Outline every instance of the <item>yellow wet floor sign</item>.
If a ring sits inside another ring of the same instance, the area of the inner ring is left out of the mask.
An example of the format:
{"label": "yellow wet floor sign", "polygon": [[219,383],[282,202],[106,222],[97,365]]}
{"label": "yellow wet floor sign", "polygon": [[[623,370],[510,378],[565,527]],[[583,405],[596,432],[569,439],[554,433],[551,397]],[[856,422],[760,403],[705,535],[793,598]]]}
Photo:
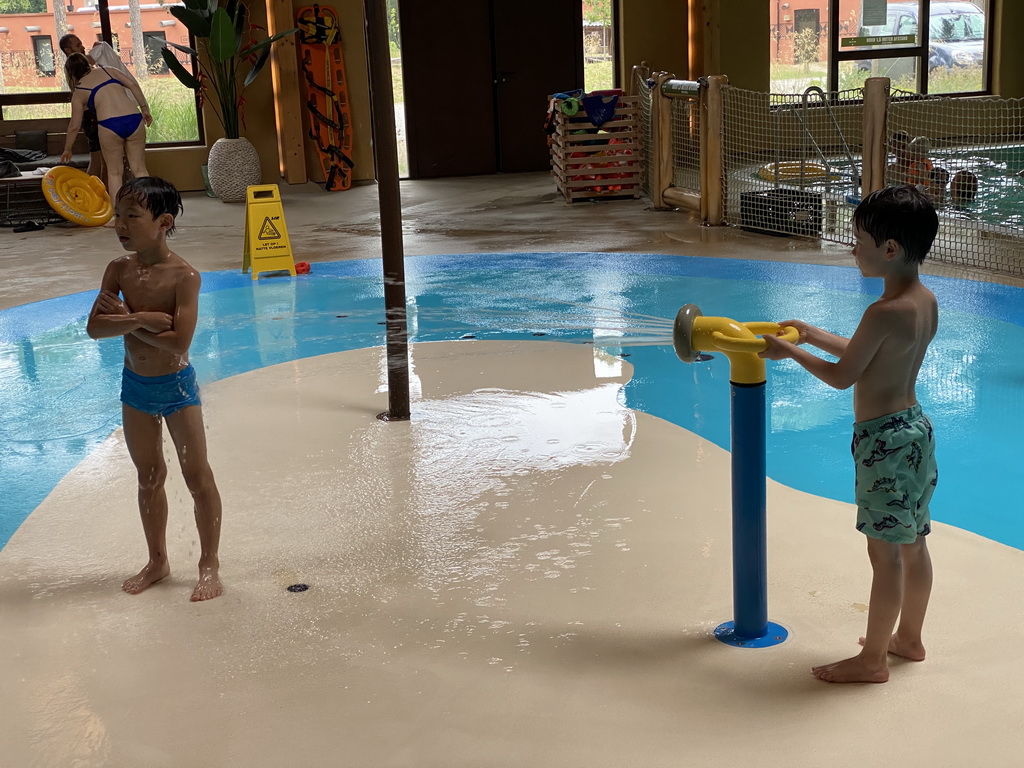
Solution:
{"label": "yellow wet floor sign", "polygon": [[287,232],[279,190],[277,184],[248,186],[246,198],[246,219],[242,273],[251,270],[254,281],[261,272],[288,271],[292,277],[296,275],[295,265]]}

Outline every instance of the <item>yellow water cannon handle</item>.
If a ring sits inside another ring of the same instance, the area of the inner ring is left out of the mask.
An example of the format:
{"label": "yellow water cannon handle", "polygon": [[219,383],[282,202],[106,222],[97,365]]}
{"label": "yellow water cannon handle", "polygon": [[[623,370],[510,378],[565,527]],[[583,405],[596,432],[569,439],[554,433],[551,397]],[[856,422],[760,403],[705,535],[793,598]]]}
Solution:
{"label": "yellow water cannon handle", "polygon": [[770,334],[796,344],[799,339],[799,330],[792,326],[784,328],[777,323],[761,322],[740,323],[725,317],[704,317],[697,305],[687,304],[679,310],[673,328],[673,345],[677,355],[683,362],[692,363],[699,359],[699,353],[705,351],[723,351],[730,360],[730,381],[739,384],[757,384],[765,382],[765,360],[758,355],[767,348],[768,342],[758,336]]}
{"label": "yellow water cannon handle", "polygon": [[796,343],[799,339],[799,330],[792,326],[783,327],[776,323],[770,322],[750,322],[741,324],[753,334],[753,338],[728,335],[719,331],[713,331],[711,335],[717,349],[726,352],[759,354],[767,348],[767,342],[759,336],[770,334],[792,343]]}

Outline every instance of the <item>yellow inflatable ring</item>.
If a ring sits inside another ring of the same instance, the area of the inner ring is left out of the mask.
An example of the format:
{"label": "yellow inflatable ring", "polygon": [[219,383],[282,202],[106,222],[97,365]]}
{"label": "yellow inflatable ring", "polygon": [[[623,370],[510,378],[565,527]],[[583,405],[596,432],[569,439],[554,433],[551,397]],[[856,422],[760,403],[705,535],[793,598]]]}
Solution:
{"label": "yellow inflatable ring", "polygon": [[48,203],[59,215],[74,223],[89,227],[101,226],[110,220],[113,215],[113,207],[102,180],[70,166],[56,166],[47,171],[42,178],[42,192]]}
{"label": "yellow inflatable ring", "polygon": [[786,161],[778,163],[778,170],[776,176],[776,166],[774,162],[766,164],[758,170],[758,175],[764,180],[773,182],[781,181],[800,180],[802,166],[804,179],[824,179],[829,175],[825,166],[819,163],[794,161]]}

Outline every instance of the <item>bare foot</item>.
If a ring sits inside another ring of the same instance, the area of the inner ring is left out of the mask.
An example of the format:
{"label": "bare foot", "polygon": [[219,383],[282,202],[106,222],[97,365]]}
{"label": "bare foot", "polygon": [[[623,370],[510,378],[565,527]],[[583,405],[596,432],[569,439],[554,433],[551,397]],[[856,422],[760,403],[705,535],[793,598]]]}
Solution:
{"label": "bare foot", "polygon": [[[893,634],[890,640],[888,649],[888,653],[913,661],[923,661],[926,656],[923,644],[919,642],[913,643],[904,642],[899,639],[897,634]],[[861,637],[858,641],[862,647],[865,643],[865,638]]]}
{"label": "bare foot", "polygon": [[835,663],[814,667],[810,670],[814,676],[820,680],[835,683],[851,683],[855,682],[884,683],[889,679],[889,671],[886,666],[878,667],[870,665],[858,655]]}
{"label": "bare foot", "polygon": [[122,587],[123,591],[130,594],[138,594],[169,575],[170,571],[168,562],[166,560],[159,562],[149,561],[143,569],[136,575],[123,582]]}
{"label": "bare foot", "polygon": [[223,587],[218,575],[218,568],[214,567],[200,567],[200,577],[190,599],[192,602],[208,600],[220,596],[223,592]]}

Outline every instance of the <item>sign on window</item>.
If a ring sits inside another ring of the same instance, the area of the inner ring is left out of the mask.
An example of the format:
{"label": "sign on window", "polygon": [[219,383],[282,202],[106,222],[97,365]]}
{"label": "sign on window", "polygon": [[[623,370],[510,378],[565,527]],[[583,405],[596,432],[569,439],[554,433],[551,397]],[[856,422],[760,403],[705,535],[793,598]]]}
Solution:
{"label": "sign on window", "polygon": [[886,0],[862,0],[861,26],[878,26],[886,24],[887,16],[887,4]]}
{"label": "sign on window", "polygon": [[889,47],[898,45],[915,44],[917,40],[916,34],[904,35],[868,36],[845,38],[841,40],[841,47]]}

